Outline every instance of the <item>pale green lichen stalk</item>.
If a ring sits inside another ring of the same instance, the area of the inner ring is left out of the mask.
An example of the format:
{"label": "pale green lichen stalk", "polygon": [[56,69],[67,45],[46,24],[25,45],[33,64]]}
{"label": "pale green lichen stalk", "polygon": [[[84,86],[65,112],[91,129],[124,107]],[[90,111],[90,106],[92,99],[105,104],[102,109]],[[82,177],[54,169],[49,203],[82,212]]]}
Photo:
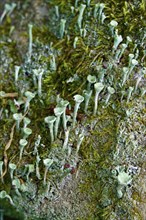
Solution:
{"label": "pale green lichen stalk", "polygon": [[74,96],[75,104],[73,116],[73,127],[75,127],[77,114],[80,104],[84,101],[84,97],[80,95],[76,95]]}
{"label": "pale green lichen stalk", "polygon": [[104,87],[103,83],[102,83],[98,82],[100,83],[95,83],[94,86],[95,92],[94,105],[93,115],[96,115],[97,114],[98,102],[100,92],[102,91]]}
{"label": "pale green lichen stalk", "polygon": [[81,4],[79,8],[79,13],[77,22],[78,22],[79,29],[81,29],[82,25],[83,17],[84,11],[86,7],[86,5],[85,4]]}

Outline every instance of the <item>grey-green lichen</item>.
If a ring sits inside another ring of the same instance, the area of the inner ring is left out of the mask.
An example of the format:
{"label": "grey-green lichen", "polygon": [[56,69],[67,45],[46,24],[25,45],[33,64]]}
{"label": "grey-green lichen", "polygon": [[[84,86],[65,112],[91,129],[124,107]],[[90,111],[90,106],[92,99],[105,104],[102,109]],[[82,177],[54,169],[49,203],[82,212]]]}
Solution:
{"label": "grey-green lichen", "polygon": [[[12,198],[18,212],[22,213],[25,219],[85,219],[138,219],[144,219],[143,196],[144,191],[143,174],[145,157],[144,152],[145,143],[144,136],[144,90],[145,72],[144,65],[145,53],[144,49],[145,33],[144,21],[145,11],[145,0],[128,2],[119,0],[100,3],[96,1],[76,1],[74,5],[73,1],[40,1],[20,1],[10,15],[5,16],[0,27],[1,34],[0,39],[1,58],[0,62],[0,89],[1,93],[0,102],[0,118],[1,122],[0,133],[0,161],[4,162],[1,178],[0,191],[5,190]],[[65,135],[63,124],[59,125],[55,139],[51,142],[49,130],[43,119],[48,116],[54,116],[54,110],[58,104],[59,97],[68,101],[69,105],[66,111],[67,127],[69,135],[65,149],[63,148]],[[90,88],[92,92],[87,111],[84,113],[84,101],[81,105],[76,116],[75,126],[72,123],[75,104],[73,98],[76,94],[84,95],[83,91],[88,89],[87,75],[95,76],[95,83],[103,83],[104,87],[98,98],[98,107],[93,116],[93,111],[95,104],[95,98],[94,83]],[[23,119],[20,123],[20,131],[15,129],[15,122],[12,116],[17,113],[21,113],[23,117],[28,117],[31,121],[28,127],[33,131],[27,139],[28,143],[24,149],[22,158],[19,160],[20,147],[19,142],[23,137]],[[15,163],[17,168],[14,172],[12,181],[8,164]],[[34,94],[34,98],[26,105],[26,94],[29,90]],[[47,170],[44,185],[45,166],[43,160],[51,161]],[[28,28],[29,24],[33,24],[31,40],[31,47],[29,47],[30,32]],[[110,25],[113,20],[117,22],[114,30],[111,33]],[[19,75],[16,81],[15,66],[20,66]],[[39,84],[37,71],[44,73]],[[81,135],[83,138],[78,150],[77,148]],[[4,208],[9,206],[4,199]],[[140,76],[141,79],[137,87],[137,80]],[[7,1],[1,4],[4,10],[4,3],[12,3]],[[65,21],[65,25],[61,27],[61,21]],[[82,15],[80,11],[84,5],[84,10]],[[127,45],[123,53],[123,44]]]}

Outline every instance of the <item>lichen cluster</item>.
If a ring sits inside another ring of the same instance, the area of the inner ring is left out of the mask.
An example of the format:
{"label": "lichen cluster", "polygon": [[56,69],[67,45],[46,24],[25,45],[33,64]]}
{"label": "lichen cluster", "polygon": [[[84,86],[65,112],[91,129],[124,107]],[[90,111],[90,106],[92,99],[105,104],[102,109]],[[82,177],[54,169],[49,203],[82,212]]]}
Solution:
{"label": "lichen cluster", "polygon": [[0,69],[0,183],[0,201],[4,209],[9,209],[8,215],[16,215],[22,219],[55,219],[67,220],[124,219],[135,220],[144,219],[143,197],[144,187],[143,179],[145,154],[145,140],[144,136],[145,128],[145,111],[144,106],[145,90],[145,75],[146,71],[145,62],[145,40],[146,36],[144,22],[146,5],[144,0],[126,2],[118,0],[100,2],[93,0],[72,1],[58,0],[31,1],[27,0],[14,4],[10,0],[0,4],[1,8],[0,31],[0,48],[1,52]]}

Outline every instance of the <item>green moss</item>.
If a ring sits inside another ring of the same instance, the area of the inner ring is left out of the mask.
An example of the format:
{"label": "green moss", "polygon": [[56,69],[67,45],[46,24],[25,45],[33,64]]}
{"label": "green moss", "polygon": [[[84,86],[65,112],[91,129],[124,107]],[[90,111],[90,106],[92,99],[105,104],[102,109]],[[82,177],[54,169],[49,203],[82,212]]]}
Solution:
{"label": "green moss", "polygon": [[[32,75],[33,69],[45,69],[43,81],[43,95],[40,99],[36,94],[36,98],[32,100],[30,109],[27,116],[32,120],[29,126],[34,133],[29,137],[23,160],[18,164],[19,152],[19,140],[23,133],[14,131],[14,136],[10,147],[7,151],[8,161],[15,162],[18,166],[17,174],[22,183],[26,183],[26,176],[22,175],[26,164],[35,164],[36,158],[33,154],[34,145],[38,135],[42,137],[41,143],[46,147],[39,146],[39,152],[41,160],[48,157],[53,157],[57,161],[51,171],[48,173],[47,178],[51,183],[53,189],[53,193],[46,196],[46,188],[42,185],[42,181],[44,173],[44,167],[42,161],[40,163],[41,180],[36,179],[35,173],[30,174],[31,182],[27,184],[28,191],[19,198],[12,189],[9,171],[5,174],[5,184],[0,183],[0,190],[5,190],[14,196],[14,200],[18,205],[18,210],[26,214],[28,219],[49,219],[56,219],[101,220],[121,218],[132,220],[133,218],[143,219],[138,207],[137,209],[132,201],[144,202],[139,192],[131,189],[124,193],[124,197],[119,201],[116,189],[118,184],[116,180],[112,177],[111,172],[116,166],[128,166],[135,163],[139,167],[143,165],[141,157],[143,144],[142,133],[144,126],[144,110],[140,96],[139,89],[137,94],[133,94],[131,101],[126,103],[127,94],[125,94],[121,102],[121,90],[127,91],[130,86],[135,86],[135,75],[131,76],[123,87],[120,86],[122,67],[128,65],[128,54],[133,53],[133,49],[135,42],[138,46],[139,52],[138,62],[143,66],[142,58],[144,54],[142,41],[144,30],[145,1],[104,1],[105,5],[104,13],[107,16],[103,25],[92,16],[96,1],[91,1],[91,6],[85,10],[83,22],[83,26],[86,27],[87,33],[86,37],[81,37],[77,23],[78,13],[78,9],[72,15],[70,7],[74,5],[74,1],[43,1],[44,4],[48,11],[48,16],[44,17],[38,21],[35,14],[39,14],[40,1],[38,0],[34,3],[29,1],[20,1],[21,17],[17,7],[12,16],[6,18],[0,28],[0,46],[2,58],[0,72],[0,90],[11,93],[18,92],[18,97],[24,100],[21,90],[38,90],[33,84]],[[92,114],[94,103],[94,93],[91,99],[88,116],[84,114],[82,104],[79,113],[84,118],[78,121],[76,129],[80,131],[85,128],[86,133],[77,158],[75,156],[77,137],[74,130],[71,130],[69,139],[72,151],[72,158],[67,158],[67,152],[62,152],[62,144],[64,140],[64,134],[61,126],[59,138],[51,145],[49,135],[49,131],[44,122],[44,118],[49,115],[54,115],[53,110],[56,105],[56,95],[59,93],[61,97],[69,101],[72,107],[69,114],[72,115],[74,106],[73,95],[77,94],[82,94],[87,85],[86,79],[89,74],[96,76],[98,81],[103,72],[105,73],[104,82],[105,85],[112,85],[116,91],[111,98],[109,106],[105,107],[104,103],[107,94],[106,87],[101,95],[99,105],[97,117],[93,117]],[[13,113],[18,112],[23,112],[23,106],[18,109],[14,104],[14,98],[0,98],[0,102],[2,113],[2,117],[0,129],[0,158],[3,159],[4,149],[9,140],[9,134],[14,122],[12,118]],[[114,40],[110,35],[108,24],[113,19],[118,22],[118,29],[123,38],[124,44],[127,36],[131,37],[133,42],[129,44],[122,59],[111,70],[109,65],[114,61],[114,56],[112,52],[112,48]],[[33,50],[31,61],[28,62],[27,50],[28,46],[28,23],[33,23]],[[63,167],[64,161],[76,167],[76,173],[69,176],[70,170],[66,172],[61,170],[61,163]],[[18,87],[14,85],[14,65],[21,65],[21,70]],[[59,30],[61,17],[66,19],[66,32],[64,38],[60,40]],[[55,58],[57,70],[50,70],[50,62],[52,53]],[[133,143],[129,138],[134,132],[138,140],[138,146],[134,148]],[[55,14],[55,6],[59,6],[59,11],[60,15],[59,20]],[[77,47],[73,49],[74,37],[78,37]],[[9,33],[13,24],[15,28],[12,34]],[[12,209],[4,202],[6,209]],[[137,66],[136,73],[140,70],[141,66]],[[128,195],[132,200],[129,205]],[[127,109],[131,116],[127,116]],[[121,129],[126,130],[123,134]],[[78,164],[74,163],[78,159]],[[42,213],[39,212],[41,206]],[[32,16],[29,16],[33,10]],[[60,205],[55,201],[59,201]],[[130,159],[127,159],[129,154]],[[58,198],[58,191],[60,194]],[[83,212],[79,213],[81,209]]]}

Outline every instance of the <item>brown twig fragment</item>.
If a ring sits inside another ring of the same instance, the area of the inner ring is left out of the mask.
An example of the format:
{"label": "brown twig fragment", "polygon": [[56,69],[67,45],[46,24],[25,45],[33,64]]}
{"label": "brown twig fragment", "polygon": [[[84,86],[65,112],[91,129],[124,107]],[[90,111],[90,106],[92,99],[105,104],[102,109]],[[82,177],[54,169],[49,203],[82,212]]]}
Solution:
{"label": "brown twig fragment", "polygon": [[[4,163],[5,169],[1,177],[0,177],[2,180],[5,175],[6,175],[7,171],[8,167],[7,169],[8,165],[7,167],[8,163],[8,160],[7,151],[10,147],[13,139],[14,134],[14,130],[16,126],[16,124],[15,122],[11,129],[10,138],[4,149]],[[23,115],[21,122],[23,120],[26,115],[27,115],[28,111]]]}
{"label": "brown twig fragment", "polygon": [[18,97],[18,93],[7,93],[3,94],[4,95],[0,97],[2,98],[13,98]]}
{"label": "brown twig fragment", "polygon": [[1,177],[2,179],[4,176],[7,172],[7,168],[8,160],[7,151],[10,147],[13,139],[14,133],[14,129],[16,125],[16,122],[12,127],[11,129],[10,138],[8,142],[5,147],[4,152],[4,161],[5,169]]}

